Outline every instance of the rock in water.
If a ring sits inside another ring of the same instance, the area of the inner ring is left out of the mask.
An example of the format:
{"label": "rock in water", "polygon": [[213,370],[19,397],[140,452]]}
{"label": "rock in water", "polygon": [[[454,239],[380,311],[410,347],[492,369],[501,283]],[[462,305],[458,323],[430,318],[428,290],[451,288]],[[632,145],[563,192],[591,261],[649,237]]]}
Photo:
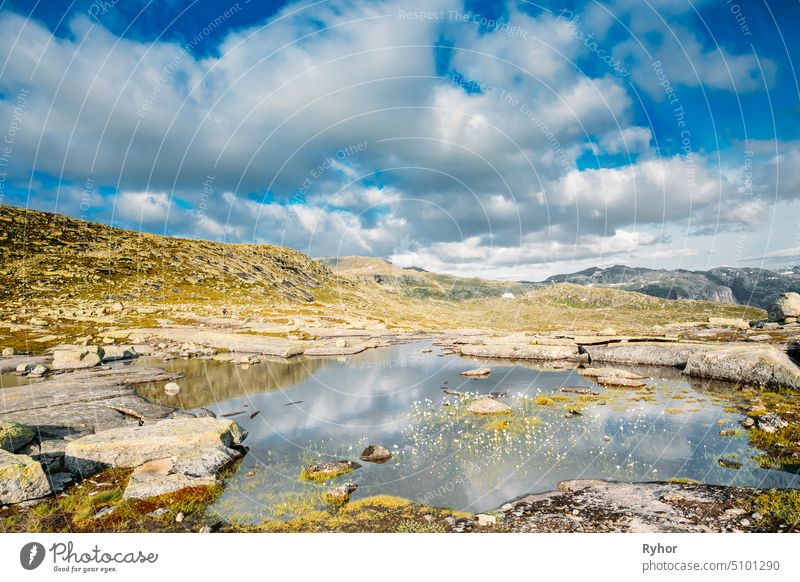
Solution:
{"label": "rock in water", "polygon": [[460,373],[460,375],[471,377],[483,377],[487,376],[491,374],[491,369],[487,367],[478,368],[466,371]]}
{"label": "rock in water", "polygon": [[767,433],[774,433],[783,428],[788,426],[788,422],[776,414],[774,413],[767,413],[757,419],[757,427]]}
{"label": "rock in water", "polygon": [[104,353],[102,357],[102,362],[108,362],[122,360],[131,359],[136,357],[136,353],[130,346],[115,346],[109,345],[104,348]]}
{"label": "rock in water", "polygon": [[312,464],[302,470],[301,474],[301,478],[307,480],[320,482],[330,480],[341,475],[351,472],[356,469],[362,466],[350,460],[339,460]]}
{"label": "rock in water", "polygon": [[164,391],[166,395],[170,396],[174,396],[178,394],[181,390],[180,386],[174,382],[168,382],[164,387]]}
{"label": "rock in water", "polygon": [[83,348],[79,349],[73,349],[55,350],[54,353],[53,369],[58,370],[70,370],[88,368],[93,367],[101,363],[104,352],[102,348]]}
{"label": "rock in water", "polygon": [[40,464],[26,455],[16,455],[0,448],[0,504],[13,504],[41,498],[51,494],[51,488],[47,478]]}
{"label": "rock in water", "polygon": [[0,421],[0,448],[12,453],[21,449],[32,441],[36,435],[34,431],[31,427],[12,421]]}
{"label": "rock in water", "polygon": [[17,366],[15,370],[18,375],[22,375],[27,374],[31,366],[27,363],[22,363]]}
{"label": "rock in water", "polygon": [[83,437],[70,442],[65,449],[65,466],[72,473],[85,476],[109,467],[138,467],[151,460],[169,458],[173,460],[172,472],[196,477],[213,476],[223,467],[241,456],[240,452],[233,448],[243,441],[247,434],[232,420],[206,418],[177,418],[164,420],[151,425],[122,427]]}
{"label": "rock in water", "polygon": [[34,367],[30,374],[31,377],[41,377],[47,374],[51,370],[48,366],[44,364],[39,364]]}
{"label": "rock in water", "polygon": [[638,388],[647,385],[641,380],[625,378],[609,376],[597,377],[597,382],[602,385],[608,386]]}
{"label": "rock in water", "polygon": [[684,373],[691,376],[741,383],[773,388],[800,388],[800,368],[784,353],[769,345],[750,345],[729,346],[720,348],[708,348],[689,356]]}
{"label": "rock in water", "polygon": [[351,494],[357,490],[358,486],[353,483],[346,483],[330,488],[326,493],[326,501],[333,505],[342,505],[348,502]]}
{"label": "rock in water", "polygon": [[481,398],[474,401],[467,406],[467,411],[477,415],[509,414],[512,410],[509,406],[492,398]]}
{"label": "rock in water", "polygon": [[788,318],[794,317],[795,318],[800,317],[800,294],[792,292],[782,294],[778,299],[775,304],[769,311],[769,316],[772,321],[782,321]]}
{"label": "rock in water", "polygon": [[577,370],[580,375],[587,377],[613,377],[639,380],[647,378],[645,376],[622,369],[609,367],[591,367],[589,368],[580,368]]}
{"label": "rock in water", "polygon": [[363,461],[382,464],[392,458],[393,454],[384,447],[380,445],[370,445],[364,449],[359,458]]}

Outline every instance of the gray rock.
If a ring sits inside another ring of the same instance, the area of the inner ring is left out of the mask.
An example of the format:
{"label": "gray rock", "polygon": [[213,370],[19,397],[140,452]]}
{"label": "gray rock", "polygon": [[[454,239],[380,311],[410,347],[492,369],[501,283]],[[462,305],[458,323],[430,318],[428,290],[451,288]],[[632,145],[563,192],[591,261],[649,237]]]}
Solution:
{"label": "gray rock", "polygon": [[375,463],[384,463],[392,458],[393,454],[384,447],[380,445],[370,445],[364,449],[359,458],[363,461]]}
{"label": "gray rock", "polygon": [[0,448],[12,453],[18,451],[33,441],[36,435],[35,431],[29,426],[17,422],[9,421],[0,421]]}
{"label": "gray rock", "polygon": [[72,349],[62,349],[54,351],[53,370],[74,370],[94,367],[101,363],[104,352],[103,348],[94,348],[86,346],[86,348]]}
{"label": "gray rock", "polygon": [[775,305],[770,308],[769,312],[770,320],[775,321],[783,321],[787,318],[793,317],[795,318],[800,317],[800,294],[793,292],[789,292],[781,295],[776,301]]}
{"label": "gray rock", "polygon": [[44,364],[37,364],[31,371],[29,375],[33,377],[41,377],[47,374],[51,370],[48,366]]}
{"label": "gray rock", "polygon": [[636,364],[650,366],[681,366],[685,364],[691,355],[709,349],[703,344],[690,344],[674,342],[632,342],[615,344],[583,346],[593,363],[598,362],[621,364]]}
{"label": "gray rock", "polygon": [[695,352],[688,358],[684,371],[689,376],[721,380],[772,388],[800,388],[800,370],[786,354],[769,345],[751,345],[735,345]]}
{"label": "gray rock", "polygon": [[456,348],[463,355],[477,357],[546,360],[562,360],[579,361],[583,360],[577,346],[551,345],[502,344],[483,345],[476,344],[470,345],[461,345]]}
{"label": "gray rock", "polygon": [[40,464],[26,455],[16,455],[0,448],[0,504],[15,504],[48,496],[52,492],[50,484]]}
{"label": "gray rock", "polygon": [[22,375],[27,374],[31,366],[27,363],[20,363],[16,368],[15,370],[18,375]]}
{"label": "gray rock", "polygon": [[206,477],[215,475],[221,468],[240,457],[240,453],[231,447],[241,444],[245,434],[235,421],[207,418],[177,418],[163,420],[152,425],[136,426],[126,426],[79,438],[67,444],[65,455],[65,466],[72,473],[85,476],[109,467],[138,467],[151,460],[173,458],[172,472],[194,477]]}
{"label": "gray rock", "polygon": [[497,519],[495,516],[486,514],[477,514],[475,517],[475,521],[477,522],[478,526],[483,527],[493,526],[497,524]]}
{"label": "gray rock", "polygon": [[757,418],[757,427],[765,432],[774,433],[790,424],[775,413],[768,413]]}

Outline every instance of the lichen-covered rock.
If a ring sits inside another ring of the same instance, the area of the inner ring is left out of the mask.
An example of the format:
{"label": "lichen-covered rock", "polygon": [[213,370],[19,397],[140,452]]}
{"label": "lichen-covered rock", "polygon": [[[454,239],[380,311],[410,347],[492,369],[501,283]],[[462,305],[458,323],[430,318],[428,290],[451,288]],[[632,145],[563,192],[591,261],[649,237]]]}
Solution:
{"label": "lichen-covered rock", "polygon": [[800,370],[786,354],[769,345],[737,345],[697,352],[690,356],[683,372],[690,376],[728,381],[764,387],[800,389]]}
{"label": "lichen-covered rock", "polygon": [[470,403],[467,407],[467,411],[473,414],[481,415],[507,414],[513,410],[509,406],[492,398],[480,398]]}
{"label": "lichen-covered rock", "polygon": [[353,471],[362,466],[350,460],[340,460],[329,462],[315,463],[304,468],[301,473],[301,478],[307,480],[320,482],[329,480]]}
{"label": "lichen-covered rock", "polygon": [[11,421],[0,421],[0,448],[12,453],[21,449],[32,441],[36,435],[35,431],[30,427],[26,425]]}
{"label": "lichen-covered rock", "polygon": [[121,427],[80,438],[68,443],[65,452],[65,466],[69,471],[79,475],[88,475],[109,467],[137,467],[151,460],[169,458],[173,459],[173,472],[195,477],[215,475],[221,468],[242,455],[233,446],[240,445],[246,435],[235,421],[205,417],[201,418],[177,418],[164,420],[151,425]]}
{"label": "lichen-covered rock", "polygon": [[0,504],[13,504],[41,498],[50,495],[52,491],[48,480],[40,464],[26,455],[17,455],[0,448]]}
{"label": "lichen-covered rock", "polygon": [[777,300],[775,304],[769,311],[769,316],[772,321],[782,321],[788,318],[795,318],[800,317],[800,294],[793,292],[789,292],[781,295]]}

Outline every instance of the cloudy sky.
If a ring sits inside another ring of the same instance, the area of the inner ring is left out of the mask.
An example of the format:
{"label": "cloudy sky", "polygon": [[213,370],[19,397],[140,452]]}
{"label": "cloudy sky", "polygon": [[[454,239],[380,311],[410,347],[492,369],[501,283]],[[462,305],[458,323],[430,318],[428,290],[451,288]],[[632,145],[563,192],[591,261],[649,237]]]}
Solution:
{"label": "cloudy sky", "polygon": [[636,266],[701,269],[719,265],[766,266],[800,263],[800,85],[797,76],[799,3],[756,0],[612,0],[604,2],[319,1],[272,3],[255,0],[0,0],[0,201],[149,232],[214,240],[286,244],[315,256],[370,255],[431,270],[506,279],[537,279],[590,266],[622,263]]}

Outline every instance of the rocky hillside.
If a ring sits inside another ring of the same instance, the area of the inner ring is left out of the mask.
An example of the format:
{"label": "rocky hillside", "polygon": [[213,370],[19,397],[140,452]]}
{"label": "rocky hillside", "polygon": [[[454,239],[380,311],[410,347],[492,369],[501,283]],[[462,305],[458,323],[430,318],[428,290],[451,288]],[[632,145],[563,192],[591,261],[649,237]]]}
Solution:
{"label": "rocky hillside", "polygon": [[58,215],[0,205],[0,300],[101,299],[153,303],[216,301],[223,303],[244,299],[252,299],[291,303],[305,303],[334,296],[338,290],[351,286],[350,282],[333,274],[329,269],[298,251],[279,246],[230,244],[168,237],[119,229]]}
{"label": "rocky hillside", "polygon": [[561,274],[548,278],[544,283],[560,283],[567,282],[582,285],[608,287],[637,292],[666,299],[694,299],[746,305],[767,309],[773,304],[779,295],[788,291],[800,291],[800,268],[796,267],[778,272],[764,269],[750,268],[737,269],[726,267],[715,268],[707,271],[670,270],[641,268],[616,265],[605,268],[594,267],[570,274]]}
{"label": "rocky hillside", "polygon": [[358,281],[376,283],[384,290],[414,298],[425,299],[452,300],[456,301],[494,297],[501,297],[506,293],[511,293],[516,296],[521,295],[533,289],[533,285],[516,282],[505,282],[476,278],[468,278],[434,273],[418,268],[401,268],[382,258],[354,256],[333,258],[323,258],[319,260],[327,265],[336,273]]}

